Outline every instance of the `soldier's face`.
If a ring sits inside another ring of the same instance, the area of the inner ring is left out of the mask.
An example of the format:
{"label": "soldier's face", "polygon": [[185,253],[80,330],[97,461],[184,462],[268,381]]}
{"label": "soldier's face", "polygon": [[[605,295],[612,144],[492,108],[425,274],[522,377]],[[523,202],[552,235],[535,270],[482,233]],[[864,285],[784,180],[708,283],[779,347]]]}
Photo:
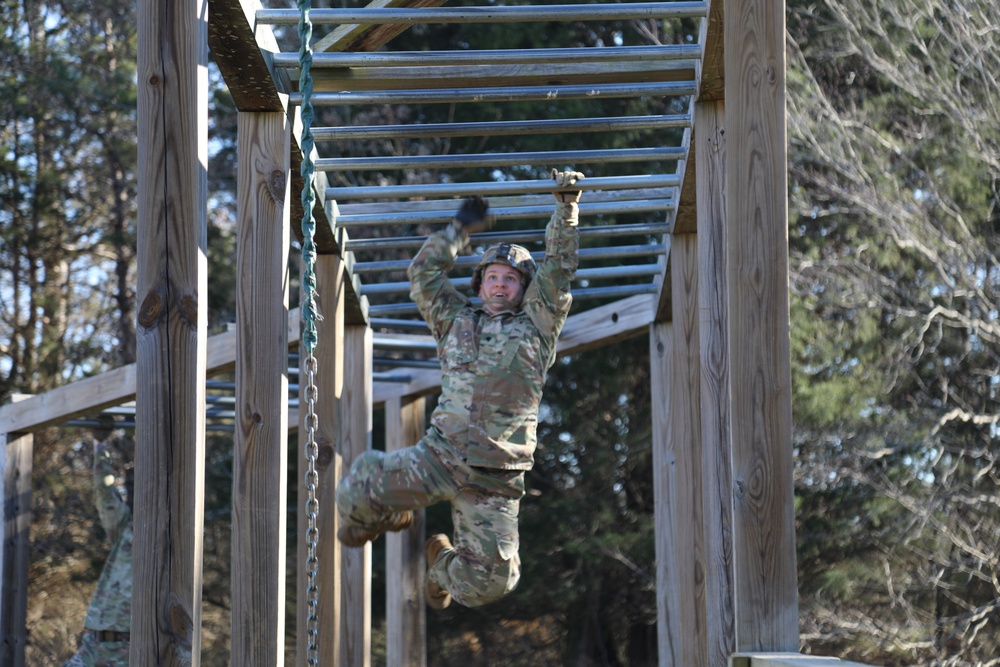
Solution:
{"label": "soldier's face", "polygon": [[483,299],[484,309],[491,314],[495,314],[503,310],[515,310],[519,307],[523,294],[523,287],[521,281],[521,275],[515,268],[502,264],[490,264],[484,271],[479,293],[479,297]]}

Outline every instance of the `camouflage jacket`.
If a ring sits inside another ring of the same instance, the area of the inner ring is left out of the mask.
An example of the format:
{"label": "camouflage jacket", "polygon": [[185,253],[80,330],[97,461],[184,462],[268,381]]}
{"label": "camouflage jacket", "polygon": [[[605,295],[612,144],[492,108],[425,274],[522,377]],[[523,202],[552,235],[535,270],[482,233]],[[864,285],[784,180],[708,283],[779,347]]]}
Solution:
{"label": "camouflage jacket", "polygon": [[578,263],[577,205],[558,203],[546,229],[546,252],[517,312],[505,311],[492,315],[472,305],[470,299],[458,292],[447,277],[459,250],[468,243],[468,237],[451,226],[430,236],[408,268],[412,297],[436,338],[442,369],[441,396],[432,417],[432,427],[465,453],[468,465],[495,469],[530,470],[536,445],[537,416],[546,374],[555,359],[556,343],[572,304],[570,288]]}
{"label": "camouflage jacket", "polygon": [[111,468],[110,455],[106,450],[100,449],[95,452],[94,471],[94,484],[95,502],[103,525],[113,546],[106,561],[87,612],[84,627],[88,630],[104,630],[128,632],[130,627],[132,588],[132,511],[116,490],[114,473]]}

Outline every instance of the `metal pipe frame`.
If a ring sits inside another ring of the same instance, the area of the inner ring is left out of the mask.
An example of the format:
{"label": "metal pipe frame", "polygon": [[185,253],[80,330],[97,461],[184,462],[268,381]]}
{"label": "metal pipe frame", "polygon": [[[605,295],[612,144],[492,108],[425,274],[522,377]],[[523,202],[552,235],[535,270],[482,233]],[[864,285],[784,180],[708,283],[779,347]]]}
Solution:
{"label": "metal pipe frame", "polygon": [[[581,238],[592,238],[666,234],[670,231],[670,223],[646,223],[633,225],[611,225],[580,228]],[[395,249],[418,248],[427,240],[426,236],[368,239],[359,239],[347,240],[344,250],[354,252]],[[544,240],[546,232],[542,229],[507,232],[488,232],[472,235],[471,240],[473,244],[489,244],[507,241],[508,242],[524,243]]]}
{"label": "metal pipe frame", "polygon": [[316,141],[342,141],[364,139],[433,138],[467,136],[475,137],[569,133],[624,132],[656,129],[689,128],[692,123],[691,113],[625,117],[554,119],[541,119],[525,121],[501,121],[399,125],[339,127],[320,127],[312,129]]}
{"label": "metal pipe frame", "polygon": [[614,163],[656,161],[673,161],[685,159],[688,153],[684,147],[651,147],[647,148],[505,153],[491,153],[405,156],[321,158],[314,161],[318,171],[333,172],[386,169],[391,170],[430,168],[457,168],[511,166],[530,164]]}
{"label": "metal pipe frame", "polygon": [[[522,6],[391,8],[351,8],[341,9],[319,8],[310,10],[309,16],[313,25],[360,24],[481,23],[626,20],[700,18],[707,16],[707,2],[676,1],[672,2],[642,2],[611,4]],[[300,11],[293,9],[257,9],[255,17],[258,24],[296,26],[300,19]]]}
{"label": "metal pipe frame", "polygon": [[[441,202],[449,205],[447,209],[407,212],[389,212],[374,214],[353,214],[341,215],[336,218],[335,226],[339,228],[352,228],[373,226],[448,223],[453,219],[459,203],[450,199]],[[675,203],[673,199],[656,199],[616,200],[605,202],[579,203],[580,218],[601,215],[655,212],[673,210]],[[550,217],[555,205],[546,203],[534,206],[500,207],[489,209],[495,220],[511,220]]]}
{"label": "metal pipe frame", "polygon": [[[553,180],[548,179],[500,182],[446,183],[405,185],[345,187],[328,187],[325,191],[326,199],[399,199],[413,197],[440,197],[540,193],[550,193],[553,189]],[[623,190],[643,188],[676,188],[681,184],[678,174],[645,174],[641,175],[587,178],[573,185],[581,191],[600,190]]]}
{"label": "metal pipe frame", "polygon": [[[701,47],[696,44],[674,45],[519,49],[489,49],[473,51],[398,51],[376,52],[321,52],[313,54],[311,68],[316,69],[367,67],[417,66],[424,67],[464,65],[556,64],[573,63],[610,63],[699,60],[701,56]],[[275,67],[297,70],[300,65],[298,52],[283,52],[274,54],[272,61]]]}
{"label": "metal pipe frame", "polygon": [[[375,358],[372,365],[385,367],[385,366],[405,368],[440,369],[440,363],[435,359],[422,360],[402,359]],[[427,330],[426,324],[424,329]]]}
{"label": "metal pipe frame", "polygon": [[[665,255],[667,247],[663,244],[642,244],[644,245],[618,246],[602,248],[586,248],[578,250],[578,256],[581,261],[597,259],[616,259]],[[383,261],[361,262],[355,263],[352,268],[356,275],[375,273],[397,272],[406,271],[412,260],[385,260]],[[453,268],[464,269],[476,266],[481,259],[481,255],[471,255],[457,258]],[[545,255],[544,251],[531,252],[532,257],[537,261],[541,261]]]}
{"label": "metal pipe frame", "polygon": [[397,319],[387,318],[370,318],[369,323],[372,328],[384,328],[397,330],[418,331],[422,333],[427,333],[430,329],[424,320]]}
{"label": "metal pipe frame", "polygon": [[[493,87],[366,91],[350,91],[333,93],[317,92],[310,97],[314,106],[404,104],[455,103],[487,103],[571,99],[656,97],[674,97],[694,95],[698,92],[698,85],[694,80],[645,83],[620,83]],[[288,95],[289,105],[299,106],[302,102],[302,93],[293,92]]]}

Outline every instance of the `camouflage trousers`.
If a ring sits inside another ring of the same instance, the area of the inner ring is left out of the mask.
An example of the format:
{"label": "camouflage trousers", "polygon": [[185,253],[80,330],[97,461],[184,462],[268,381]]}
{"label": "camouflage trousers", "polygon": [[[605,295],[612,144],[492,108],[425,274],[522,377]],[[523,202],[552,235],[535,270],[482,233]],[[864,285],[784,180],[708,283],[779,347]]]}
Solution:
{"label": "camouflage trousers", "polygon": [[64,667],[129,667],[129,641],[112,641],[100,642],[90,632],[85,632],[77,652],[65,663]]}
{"label": "camouflage trousers", "polygon": [[471,608],[499,600],[515,588],[520,578],[520,560],[518,554],[518,521],[519,503],[524,491],[524,471],[492,470],[467,466],[460,450],[432,430],[414,446],[392,452],[369,451],[355,459],[348,474],[338,484],[336,500],[341,522],[360,528],[371,528],[394,512],[421,508],[443,501],[450,501],[454,532],[454,549],[445,549],[428,572],[428,577],[449,592],[456,602]]}

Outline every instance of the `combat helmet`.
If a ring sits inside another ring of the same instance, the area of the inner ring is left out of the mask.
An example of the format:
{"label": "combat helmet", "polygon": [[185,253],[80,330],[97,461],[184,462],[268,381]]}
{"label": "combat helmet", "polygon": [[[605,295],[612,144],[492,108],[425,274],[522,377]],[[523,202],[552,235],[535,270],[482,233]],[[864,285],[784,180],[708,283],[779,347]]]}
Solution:
{"label": "combat helmet", "polygon": [[526,290],[535,274],[537,267],[529,251],[521,245],[506,243],[501,243],[489,247],[484,254],[474,273],[471,283],[471,287],[474,293],[478,294],[482,283],[483,274],[488,266],[492,264],[503,264],[512,267],[522,275],[522,284]]}

